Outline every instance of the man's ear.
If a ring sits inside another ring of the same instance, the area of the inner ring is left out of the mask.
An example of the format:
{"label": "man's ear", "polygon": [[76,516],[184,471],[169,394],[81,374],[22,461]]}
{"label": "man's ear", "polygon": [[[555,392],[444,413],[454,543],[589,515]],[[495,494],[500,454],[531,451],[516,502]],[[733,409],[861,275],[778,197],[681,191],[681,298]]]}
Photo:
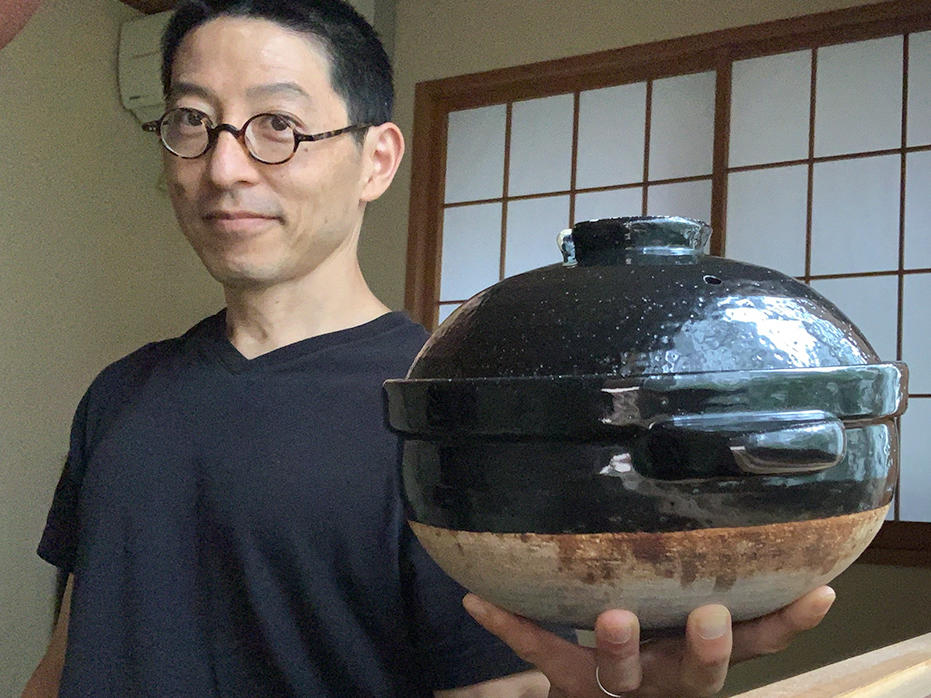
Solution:
{"label": "man's ear", "polygon": [[362,184],[361,200],[365,202],[373,201],[381,196],[387,189],[393,180],[404,153],[405,145],[403,136],[399,128],[394,123],[388,122],[383,124],[369,128],[363,146],[363,154],[368,166],[365,172],[365,179]]}

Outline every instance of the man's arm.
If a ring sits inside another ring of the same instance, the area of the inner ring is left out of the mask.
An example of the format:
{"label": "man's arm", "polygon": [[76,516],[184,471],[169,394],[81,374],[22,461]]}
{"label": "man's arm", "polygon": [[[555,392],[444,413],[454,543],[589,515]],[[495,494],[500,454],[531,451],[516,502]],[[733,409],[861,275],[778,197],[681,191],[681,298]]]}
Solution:
{"label": "man's arm", "polygon": [[53,698],[58,695],[60,679],[64,663],[70,613],[70,604],[73,585],[73,575],[69,575],[56,624],[54,629],[46,652],[26,685],[22,694],[22,698]]}

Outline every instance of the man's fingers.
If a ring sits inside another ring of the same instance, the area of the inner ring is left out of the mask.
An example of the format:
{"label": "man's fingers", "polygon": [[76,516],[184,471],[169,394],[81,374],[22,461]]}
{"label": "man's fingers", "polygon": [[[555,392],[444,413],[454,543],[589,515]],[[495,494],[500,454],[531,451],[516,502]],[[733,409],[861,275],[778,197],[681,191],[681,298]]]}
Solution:
{"label": "man's fingers", "polygon": [[827,612],[836,597],[830,587],[820,587],[785,608],[756,620],[740,623],[732,628],[730,612],[721,605],[708,605],[692,611],[687,621],[685,641],[667,638],[646,646],[645,657],[639,652],[639,625],[634,614],[620,610],[608,611],[600,615],[595,628],[596,649],[593,653],[540,628],[533,623],[469,594],[462,600],[465,607],[481,625],[510,645],[519,656],[537,666],[550,680],[554,690],[551,695],[590,696],[602,695],[594,681],[595,667],[599,667],[599,678],[606,691],[620,694],[639,689],[644,672],[648,674],[651,691],[668,684],[669,695],[710,696],[723,688],[729,663],[783,649],[798,633],[816,626]]}
{"label": "man's fingers", "polygon": [[[463,598],[463,605],[476,621],[511,647],[519,657],[533,664],[549,678],[552,684],[567,695],[593,695],[595,665],[591,652],[541,628],[530,621],[510,613],[470,593]],[[591,669],[580,671],[580,667],[587,666]]]}
{"label": "man's fingers", "polygon": [[689,615],[686,628],[686,642],[682,656],[679,675],[683,694],[698,696],[708,696],[716,694],[723,688],[730,660],[733,641],[730,612],[722,605],[709,605],[698,608]]}
{"label": "man's fingers", "polygon": [[635,614],[622,610],[612,610],[602,613],[598,618],[595,626],[596,648],[596,658],[599,669],[599,678],[604,688],[613,693],[621,693],[634,690],[640,686],[642,674],[639,651],[639,622]]}
{"label": "man's fingers", "polygon": [[813,628],[819,624],[835,600],[835,593],[830,587],[822,586],[810,592],[788,606],[761,618],[736,624],[734,628],[734,647],[732,661],[737,662],[757,656],[773,653],[784,649],[798,633]]}

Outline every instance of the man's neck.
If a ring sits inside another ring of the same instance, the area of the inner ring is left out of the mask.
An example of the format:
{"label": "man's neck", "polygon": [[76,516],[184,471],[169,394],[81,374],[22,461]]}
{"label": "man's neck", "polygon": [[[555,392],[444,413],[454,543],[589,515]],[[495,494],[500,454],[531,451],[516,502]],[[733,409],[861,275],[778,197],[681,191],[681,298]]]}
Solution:
{"label": "man's neck", "polygon": [[337,280],[327,280],[323,274],[262,288],[225,288],[227,336],[239,352],[250,359],[304,339],[361,325],[389,312],[389,308],[376,298],[368,287],[356,265],[348,273],[344,270]]}

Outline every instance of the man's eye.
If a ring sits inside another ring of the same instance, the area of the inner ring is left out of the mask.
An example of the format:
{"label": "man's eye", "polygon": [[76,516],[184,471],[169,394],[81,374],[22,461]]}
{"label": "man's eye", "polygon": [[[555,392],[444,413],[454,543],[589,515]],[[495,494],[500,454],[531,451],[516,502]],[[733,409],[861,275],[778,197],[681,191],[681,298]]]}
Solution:
{"label": "man's eye", "polygon": [[206,115],[199,111],[190,109],[180,108],[174,114],[173,120],[180,128],[201,128],[207,121]]}
{"label": "man's eye", "polygon": [[293,128],[290,120],[280,115],[270,115],[268,121],[269,126],[276,131],[283,131]]}

